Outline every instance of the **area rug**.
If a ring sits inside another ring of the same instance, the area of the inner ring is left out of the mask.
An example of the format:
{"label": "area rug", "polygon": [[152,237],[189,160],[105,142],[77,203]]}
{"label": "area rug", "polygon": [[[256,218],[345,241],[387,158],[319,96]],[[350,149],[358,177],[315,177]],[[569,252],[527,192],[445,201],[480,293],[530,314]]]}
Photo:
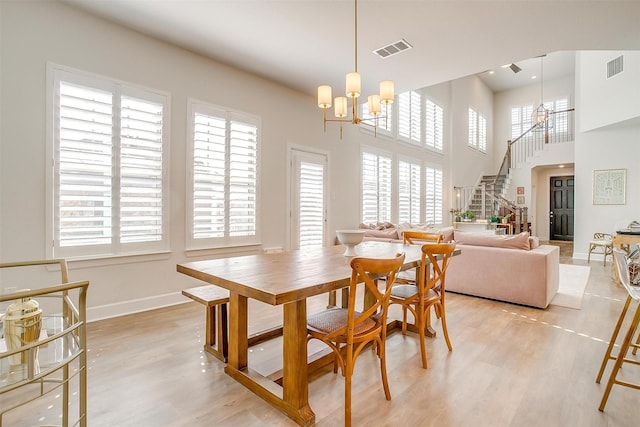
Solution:
{"label": "area rug", "polygon": [[550,303],[552,305],[565,307],[575,309],[581,308],[584,293],[590,274],[590,267],[577,265],[565,264],[560,264],[559,273],[559,289],[557,293]]}

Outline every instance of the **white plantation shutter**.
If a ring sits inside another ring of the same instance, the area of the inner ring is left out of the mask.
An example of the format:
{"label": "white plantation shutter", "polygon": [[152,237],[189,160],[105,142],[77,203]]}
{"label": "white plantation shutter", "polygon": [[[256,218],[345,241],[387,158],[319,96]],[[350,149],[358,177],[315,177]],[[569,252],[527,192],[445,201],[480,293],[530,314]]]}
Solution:
{"label": "white plantation shutter", "polygon": [[190,181],[189,198],[191,209],[188,216],[189,235],[186,246],[191,250],[235,244],[257,244],[257,213],[258,139],[259,119],[250,115],[228,111],[219,107],[191,100],[189,108],[192,137],[189,142],[190,161],[193,175]]}
{"label": "white plantation shutter", "polygon": [[112,238],[113,206],[112,202],[113,152],[112,130],[113,124],[113,94],[64,82],[59,82],[59,99],[58,120],[59,138],[57,142],[57,175],[59,184],[56,189],[56,211],[57,236],[55,240],[58,247],[69,247],[95,245],[111,245]]}
{"label": "white plantation shutter", "polygon": [[428,147],[441,151],[443,150],[444,117],[443,109],[432,101],[427,99],[426,106],[426,140],[425,142]]}
{"label": "white plantation shutter", "polygon": [[299,192],[300,192],[298,209],[299,215],[299,248],[320,247],[324,246],[324,213],[325,209],[324,202],[324,167],[322,164],[300,161],[299,182]]}
{"label": "white plantation shutter", "polygon": [[224,237],[226,204],[225,199],[226,177],[226,121],[221,118],[195,113],[194,118],[193,163],[193,238],[199,239]]}
{"label": "white plantation shutter", "polygon": [[122,243],[133,242],[160,241],[163,237],[163,112],[163,105],[123,95],[121,100],[120,163],[120,238]]}
{"label": "white plantation shutter", "polygon": [[400,223],[411,223],[415,224],[420,223],[420,206],[421,190],[420,186],[421,178],[421,167],[419,163],[414,163],[406,161],[398,161],[398,217]]}
{"label": "white plantation shutter", "polygon": [[549,132],[556,135],[557,140],[566,140],[569,130],[568,112],[566,111],[569,107],[568,98],[563,98],[545,103],[545,108],[549,109],[555,113],[549,116],[550,124]]}
{"label": "white plantation shutter", "polygon": [[477,112],[470,107],[468,110],[468,145],[474,147],[478,147],[478,143]]}
{"label": "white plantation shutter", "polygon": [[468,128],[469,132],[468,139],[468,145],[478,149],[483,152],[486,152],[487,146],[487,122],[485,116],[476,112],[473,108],[468,108]]}
{"label": "white plantation shutter", "polygon": [[421,143],[421,94],[415,91],[401,93],[398,97],[398,133],[399,137],[403,138],[412,143],[419,144]]}
{"label": "white plantation shutter", "polygon": [[430,167],[426,167],[426,189],[425,193],[426,211],[425,220],[427,224],[442,224],[443,222],[442,210],[443,204],[443,174],[441,169]]}
{"label": "white plantation shutter", "polygon": [[229,177],[229,233],[230,237],[239,236],[254,236],[256,232],[257,212],[256,197],[257,191],[257,126],[253,124],[248,124],[237,121],[230,121]]}
{"label": "white plantation shutter", "polygon": [[391,221],[391,186],[392,182],[391,175],[392,163],[390,156],[381,155],[368,152],[362,152],[362,223],[371,223]]}
{"label": "white plantation shutter", "polygon": [[487,145],[487,124],[486,119],[483,115],[479,114],[478,117],[478,149],[486,153]]}
{"label": "white plantation shutter", "polygon": [[525,132],[530,129],[532,125],[533,107],[532,105],[525,105],[527,106],[515,107],[511,108],[511,139],[512,141],[521,136]]}
{"label": "white plantation shutter", "polygon": [[54,161],[53,200],[52,257],[77,257],[122,255],[162,250],[166,250],[168,243],[166,231],[166,202],[165,170],[167,95],[143,90],[87,74],[50,66],[54,89],[53,104],[53,153]]}

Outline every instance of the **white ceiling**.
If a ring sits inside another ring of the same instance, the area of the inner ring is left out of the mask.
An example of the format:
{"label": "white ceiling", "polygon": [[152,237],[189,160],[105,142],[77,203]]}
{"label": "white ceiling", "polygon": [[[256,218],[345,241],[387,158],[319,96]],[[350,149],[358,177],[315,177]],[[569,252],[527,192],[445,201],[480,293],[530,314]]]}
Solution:
{"label": "white ceiling", "polygon": [[[364,94],[377,92],[377,83],[388,78],[396,82],[396,93],[478,73],[489,86],[498,91],[533,82],[531,76],[540,73],[540,55],[563,51],[556,55],[547,55],[544,60],[544,80],[573,72],[573,50],[640,50],[640,0],[599,2],[534,0],[530,1],[450,0],[360,0],[358,4],[358,68],[362,75]],[[64,0],[64,2],[136,30],[309,94],[314,94],[318,84],[331,84],[335,95],[343,90],[345,74],[354,68],[354,2],[348,0]],[[404,38],[414,49],[386,59],[377,58],[371,51]],[[498,66],[514,62],[524,70],[517,74]],[[483,72],[492,69],[496,71],[493,76]]]}

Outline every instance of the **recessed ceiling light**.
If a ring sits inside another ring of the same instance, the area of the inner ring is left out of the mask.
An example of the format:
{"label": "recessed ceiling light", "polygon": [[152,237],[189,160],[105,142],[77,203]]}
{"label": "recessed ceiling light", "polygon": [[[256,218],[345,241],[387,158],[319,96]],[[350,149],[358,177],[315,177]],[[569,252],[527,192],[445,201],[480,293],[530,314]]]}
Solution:
{"label": "recessed ceiling light", "polygon": [[530,77],[533,79],[536,79],[538,77],[534,75],[535,76]]}
{"label": "recessed ceiling light", "polygon": [[490,69],[489,74],[491,74],[491,75],[495,73],[495,71],[491,70]]}

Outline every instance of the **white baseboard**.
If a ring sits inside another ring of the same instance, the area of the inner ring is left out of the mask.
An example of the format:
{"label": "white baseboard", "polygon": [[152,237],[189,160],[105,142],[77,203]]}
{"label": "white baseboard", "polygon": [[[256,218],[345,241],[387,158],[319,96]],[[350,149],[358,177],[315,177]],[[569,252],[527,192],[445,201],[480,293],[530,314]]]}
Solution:
{"label": "white baseboard", "polygon": [[111,318],[131,314],[188,302],[189,300],[184,297],[180,292],[173,293],[132,300],[118,303],[110,304],[87,308],[87,321],[89,322]]}

